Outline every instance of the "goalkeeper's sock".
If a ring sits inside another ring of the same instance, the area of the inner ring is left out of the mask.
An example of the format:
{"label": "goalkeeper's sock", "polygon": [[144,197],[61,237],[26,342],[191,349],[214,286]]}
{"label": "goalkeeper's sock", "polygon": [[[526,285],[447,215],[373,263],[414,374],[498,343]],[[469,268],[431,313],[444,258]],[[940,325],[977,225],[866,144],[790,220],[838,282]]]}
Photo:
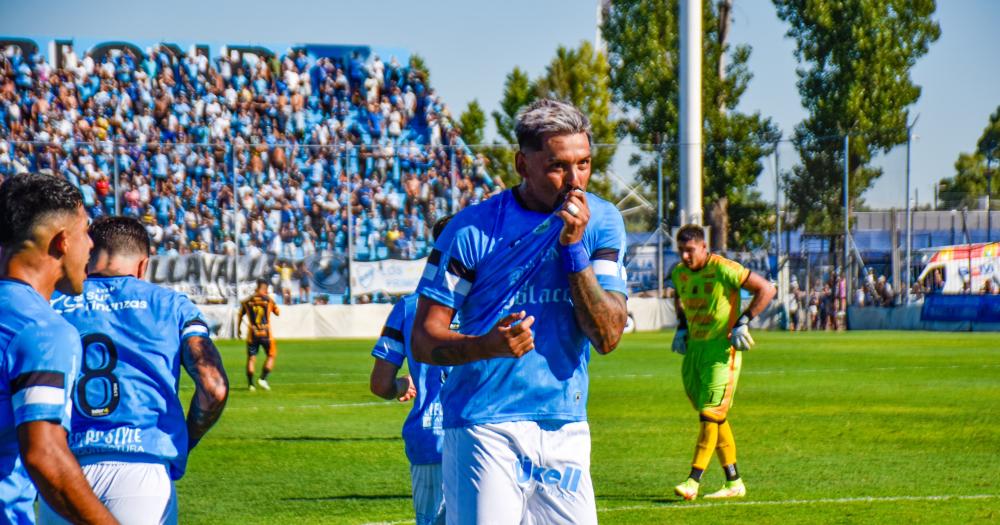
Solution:
{"label": "goalkeeper's sock", "polygon": [[701,478],[705,470],[693,466],[689,475],[689,478],[695,481],[700,483]]}
{"label": "goalkeeper's sock", "polygon": [[735,465],[736,461],[736,445],[732,429],[727,419],[718,424],[718,439],[716,449],[717,455],[721,465],[725,468],[730,465]]}
{"label": "goalkeeper's sock", "polygon": [[738,481],[740,480],[740,476],[737,468],[736,463],[732,463],[723,466],[726,478],[728,482]]}
{"label": "goalkeeper's sock", "polygon": [[692,467],[703,471],[708,465],[711,459],[711,455],[716,448],[719,434],[719,424],[702,416],[701,419],[699,436],[692,463]]}
{"label": "goalkeeper's sock", "polygon": [[247,372],[246,374],[248,382],[249,387],[253,387],[254,379],[254,374],[251,372]]}

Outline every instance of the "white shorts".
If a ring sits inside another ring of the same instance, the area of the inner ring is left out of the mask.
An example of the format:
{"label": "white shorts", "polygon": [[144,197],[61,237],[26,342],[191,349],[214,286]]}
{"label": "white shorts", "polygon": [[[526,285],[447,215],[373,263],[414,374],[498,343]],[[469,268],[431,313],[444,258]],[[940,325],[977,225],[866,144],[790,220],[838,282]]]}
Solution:
{"label": "white shorts", "polygon": [[445,429],[442,465],[448,524],[573,524],[588,525],[597,523],[593,486],[589,471],[591,446],[588,422],[549,424],[528,421],[520,421]]}
{"label": "white shorts", "polygon": [[443,525],[445,521],[445,508],[443,495],[442,474],[441,464],[433,464],[415,465],[411,464],[412,494],[416,525]]}
{"label": "white shorts", "polygon": [[[85,476],[96,495],[120,523],[131,525],[176,525],[178,521],[176,492],[165,465],[156,463],[139,463],[108,461],[85,464],[82,468]],[[39,506],[39,523],[43,525],[54,524],[69,524],[42,500]]]}

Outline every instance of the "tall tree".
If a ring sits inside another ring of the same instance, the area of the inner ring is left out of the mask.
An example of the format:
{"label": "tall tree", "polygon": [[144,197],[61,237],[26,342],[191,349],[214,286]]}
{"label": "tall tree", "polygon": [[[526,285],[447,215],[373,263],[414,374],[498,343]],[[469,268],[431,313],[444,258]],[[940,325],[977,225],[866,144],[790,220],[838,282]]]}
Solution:
{"label": "tall tree", "polygon": [[[961,153],[955,163],[956,175],[939,181],[938,209],[959,209],[963,208],[976,209],[979,203],[978,199],[987,194],[988,189],[995,192],[1000,181],[999,168],[996,161],[1000,159],[1000,105],[991,116],[988,124],[977,142],[976,152],[970,153]],[[987,181],[988,170],[992,177],[992,187],[988,188]],[[991,209],[1000,208],[991,199]]]}
{"label": "tall tree", "polygon": [[528,74],[516,66],[506,77],[499,110],[492,111],[491,115],[501,142],[495,142],[493,146],[485,149],[484,153],[490,161],[490,171],[500,176],[506,187],[512,187],[520,183],[520,177],[517,173],[514,166],[514,158],[517,147],[516,136],[514,132],[517,112],[523,107],[535,100],[536,93]]}
{"label": "tall tree", "polygon": [[809,116],[796,127],[793,139],[802,162],[786,175],[790,207],[795,214],[797,223],[808,231],[826,233],[838,231],[843,222],[843,136],[849,133],[848,170],[850,176],[849,197],[859,204],[861,195],[881,174],[881,169],[869,165],[874,153],[887,151],[906,140],[909,112],[907,108],[919,98],[921,90],[910,79],[910,70],[940,34],[940,26],[931,18],[935,9],[935,0],[773,0],[780,19],[789,24],[787,35],[796,42],[795,56],[804,66],[798,69],[798,87]]}
{"label": "tall tree", "polygon": [[[730,46],[727,41],[731,2],[723,1],[718,4],[706,1],[703,5],[703,61],[711,66],[702,69],[702,99],[711,102],[703,106],[703,206],[708,212],[706,216],[713,230],[713,249],[748,248],[762,245],[773,218],[752,185],[763,170],[762,160],[772,152],[778,132],[771,120],[757,113],[745,114],[735,109],[752,76],[747,66],[751,50],[747,45]],[[678,0],[616,0],[605,17],[602,33],[607,43],[611,72],[611,88],[616,101],[631,117],[623,128],[637,143],[659,145],[664,157],[664,174],[669,177],[672,196],[677,194],[678,150],[675,146],[679,136],[679,57]],[[641,164],[638,177],[649,185],[655,184],[655,166]]]}
{"label": "tall tree", "polygon": [[609,87],[609,67],[604,54],[595,50],[590,42],[584,41],[576,49],[558,46],[555,56],[546,69],[545,75],[538,79],[534,85],[537,97],[558,99],[570,102],[581,110],[590,119],[593,141],[597,145],[592,150],[592,176],[588,190],[605,198],[611,198],[610,181],[607,175],[607,170],[613,159],[616,148],[616,123],[611,116],[611,93]]}
{"label": "tall tree", "polygon": [[467,106],[459,118],[459,125],[462,132],[462,137],[466,144],[478,145],[483,143],[483,138],[486,121],[486,116],[477,100],[473,99]]}
{"label": "tall tree", "polygon": [[552,98],[566,101],[575,105],[590,119],[594,143],[600,145],[594,148],[592,164],[593,175],[588,190],[605,198],[611,198],[610,182],[606,174],[614,156],[617,124],[611,116],[611,95],[608,85],[609,66],[603,53],[597,52],[589,42],[584,41],[576,48],[559,47],[543,75],[533,81],[524,71],[516,67],[507,75],[499,110],[492,113],[498,134],[508,145],[497,144],[487,151],[492,170],[500,175],[507,185],[519,183],[519,177],[514,170],[513,161],[517,143],[514,128],[517,112],[523,107],[540,98]]}

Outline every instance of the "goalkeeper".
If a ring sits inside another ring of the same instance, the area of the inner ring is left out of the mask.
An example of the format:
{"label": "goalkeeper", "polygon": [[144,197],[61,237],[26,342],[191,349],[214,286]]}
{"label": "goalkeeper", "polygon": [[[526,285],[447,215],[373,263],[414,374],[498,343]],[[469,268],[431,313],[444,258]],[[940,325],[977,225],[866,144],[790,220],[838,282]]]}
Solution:
{"label": "goalkeeper", "polygon": [[[768,281],[737,263],[707,251],[704,232],[701,226],[690,224],[679,228],[676,241],[681,260],[670,272],[675,291],[675,306],[679,323],[671,349],[684,356],[682,370],[685,391],[699,415],[700,431],[689,478],[674,489],[676,494],[690,501],[697,497],[702,474],[710,461],[713,451],[717,453],[727,481],[721,490],[704,496],[708,498],[745,497],[746,489],[737,471],[735,440],[727,418],[741,369],[742,351],[748,350],[755,344],[749,332],[749,322],[763,311],[775,295],[775,289]],[[740,288],[753,293],[753,299],[745,311],[740,311]]]}

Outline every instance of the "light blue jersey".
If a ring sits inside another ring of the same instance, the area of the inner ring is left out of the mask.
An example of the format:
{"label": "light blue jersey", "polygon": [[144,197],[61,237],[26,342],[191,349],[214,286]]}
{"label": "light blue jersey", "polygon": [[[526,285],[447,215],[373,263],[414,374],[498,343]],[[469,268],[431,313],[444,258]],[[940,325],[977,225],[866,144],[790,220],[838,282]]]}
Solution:
{"label": "light blue jersey", "polygon": [[3,359],[0,371],[0,522],[19,523],[34,523],[34,503],[37,493],[20,458],[16,429],[21,424],[42,420],[56,422],[70,430],[71,394],[81,355],[80,339],[76,329],[54,312],[44,298],[26,283],[7,278],[0,281],[0,350]]}
{"label": "light blue jersey", "polygon": [[[522,310],[537,319],[533,326],[535,349],[518,358],[493,358],[454,367],[441,391],[445,428],[514,421],[550,421],[569,422],[586,420],[588,384],[589,341],[576,322],[568,278],[562,267],[557,242],[563,223],[559,216],[527,210],[511,190],[462,211],[452,219],[436,243],[418,288],[419,294],[454,309],[462,319],[461,334],[482,335],[509,313]],[[627,293],[624,267],[625,235],[622,217],[613,205],[588,192],[587,200],[592,214],[582,239],[599,284],[606,290]]]}
{"label": "light blue jersey", "polygon": [[372,352],[372,356],[390,362],[400,368],[405,360],[417,391],[412,408],[404,424],[402,434],[404,440],[406,453],[411,464],[417,465],[442,463],[441,455],[443,439],[442,416],[442,409],[439,397],[442,383],[451,367],[439,367],[418,362],[413,356],[410,343],[418,298],[418,294],[409,294],[395,304],[386,322],[381,335]]}
{"label": "light blue jersey", "polygon": [[92,276],[85,281],[84,292],[81,296],[55,296],[52,302],[53,307],[78,329],[82,339],[84,356],[75,393],[70,448],[80,460],[107,461],[160,462],[169,465],[172,480],[183,477],[188,454],[188,436],[184,412],[177,395],[181,358],[180,348],[183,340],[192,336],[208,337],[209,332],[200,312],[186,296],[130,276],[116,277]]}

